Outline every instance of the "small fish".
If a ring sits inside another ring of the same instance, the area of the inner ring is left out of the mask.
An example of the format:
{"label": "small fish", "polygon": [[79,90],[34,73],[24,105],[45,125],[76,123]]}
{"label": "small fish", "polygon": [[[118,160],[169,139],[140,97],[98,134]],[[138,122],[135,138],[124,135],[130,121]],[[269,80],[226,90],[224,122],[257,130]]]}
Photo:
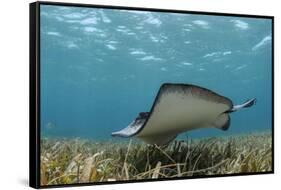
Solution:
{"label": "small fish", "polygon": [[57,126],[52,122],[48,122],[45,126],[45,128],[49,130],[55,128]]}

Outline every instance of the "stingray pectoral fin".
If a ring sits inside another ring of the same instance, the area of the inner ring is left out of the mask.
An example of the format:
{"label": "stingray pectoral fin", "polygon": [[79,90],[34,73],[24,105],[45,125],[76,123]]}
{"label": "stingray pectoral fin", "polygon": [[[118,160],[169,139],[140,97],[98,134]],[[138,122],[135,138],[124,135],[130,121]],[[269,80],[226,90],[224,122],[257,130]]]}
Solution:
{"label": "stingray pectoral fin", "polygon": [[213,124],[213,126],[217,128],[225,131],[229,128],[231,121],[229,114],[225,113],[224,113],[220,115],[219,115]]}
{"label": "stingray pectoral fin", "polygon": [[125,128],[119,131],[118,131],[111,133],[112,136],[125,137],[129,137],[133,136],[137,133],[139,132],[139,131],[142,127],[147,119],[147,118],[149,114],[148,112],[141,112],[138,117]]}
{"label": "stingray pectoral fin", "polygon": [[[215,93],[207,89],[198,86],[181,84],[163,84],[160,89],[157,95],[147,121],[137,134],[137,136],[143,137],[150,136],[158,134],[179,134],[183,132],[197,129],[202,128],[206,126],[211,127],[213,123],[217,120],[220,115],[233,107],[231,100],[225,97]],[[222,127],[222,123],[216,123],[216,126]]]}
{"label": "stingray pectoral fin", "polygon": [[145,142],[149,144],[156,144],[161,146],[169,144],[170,142],[174,140],[177,136],[177,134],[156,134],[158,135],[144,136],[138,136],[138,138],[139,138]]}

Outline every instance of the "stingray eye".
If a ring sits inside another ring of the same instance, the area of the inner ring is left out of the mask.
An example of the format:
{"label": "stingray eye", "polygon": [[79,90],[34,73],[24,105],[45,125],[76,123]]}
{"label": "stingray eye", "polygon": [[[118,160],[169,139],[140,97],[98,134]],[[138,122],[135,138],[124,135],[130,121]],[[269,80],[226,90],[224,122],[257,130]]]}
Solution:
{"label": "stingray eye", "polygon": [[140,112],[137,118],[135,119],[147,119],[147,118],[149,114],[149,112]]}
{"label": "stingray eye", "polygon": [[145,117],[146,115],[146,113],[144,112],[140,112],[139,115],[141,118]]}

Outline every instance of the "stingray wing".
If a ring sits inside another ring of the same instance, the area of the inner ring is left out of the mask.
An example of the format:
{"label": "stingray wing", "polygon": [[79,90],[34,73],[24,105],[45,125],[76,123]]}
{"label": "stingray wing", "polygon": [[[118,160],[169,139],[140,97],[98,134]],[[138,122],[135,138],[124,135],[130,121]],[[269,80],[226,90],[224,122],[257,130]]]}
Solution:
{"label": "stingray wing", "polygon": [[131,122],[127,127],[119,131],[115,132],[114,132],[110,135],[114,136],[125,137],[129,137],[133,136],[142,128],[146,121],[149,115],[149,112],[142,112],[140,113],[139,113],[138,117]]}
{"label": "stingray wing", "polygon": [[[139,129],[135,135],[144,140],[148,138],[151,139],[155,139],[155,143],[160,138],[165,138],[166,140],[179,133],[199,128],[208,127],[212,127],[214,122],[216,128],[225,127],[226,126],[228,115],[222,119],[219,116],[229,110],[232,109],[233,105],[231,100],[212,91],[195,85],[179,84],[163,84],[160,89],[154,103],[147,121]],[[220,122],[216,122],[217,119],[221,120]]]}
{"label": "stingray wing", "polygon": [[208,127],[215,127],[223,129],[227,129],[230,123],[230,120],[227,111],[232,109],[233,105],[231,100],[212,91],[198,86],[185,84],[175,84],[165,83],[160,88],[154,102],[150,112],[142,112],[129,126],[122,130],[112,133],[113,136],[130,137],[135,136],[151,144],[157,144],[162,145],[167,143],[174,139],[179,133],[199,128]]}
{"label": "stingray wing", "polygon": [[224,114],[219,115],[215,121],[213,122],[213,126],[219,129],[226,131],[230,126],[231,121],[230,117],[228,113],[222,113]]}

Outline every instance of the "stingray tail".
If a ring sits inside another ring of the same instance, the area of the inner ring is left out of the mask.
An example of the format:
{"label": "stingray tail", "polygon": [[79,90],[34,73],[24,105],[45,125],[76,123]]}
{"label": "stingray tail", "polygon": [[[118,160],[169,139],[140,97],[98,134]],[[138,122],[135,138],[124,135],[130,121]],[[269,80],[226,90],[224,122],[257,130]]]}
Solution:
{"label": "stingray tail", "polygon": [[229,111],[227,112],[232,112],[237,111],[243,108],[248,108],[254,105],[255,103],[256,105],[256,98],[251,98],[253,99],[250,99],[246,101],[242,104],[233,106],[233,108]]}
{"label": "stingray tail", "polygon": [[253,106],[255,103],[256,105],[256,98],[252,98],[254,99],[247,100],[243,105],[243,108],[247,108]]}

